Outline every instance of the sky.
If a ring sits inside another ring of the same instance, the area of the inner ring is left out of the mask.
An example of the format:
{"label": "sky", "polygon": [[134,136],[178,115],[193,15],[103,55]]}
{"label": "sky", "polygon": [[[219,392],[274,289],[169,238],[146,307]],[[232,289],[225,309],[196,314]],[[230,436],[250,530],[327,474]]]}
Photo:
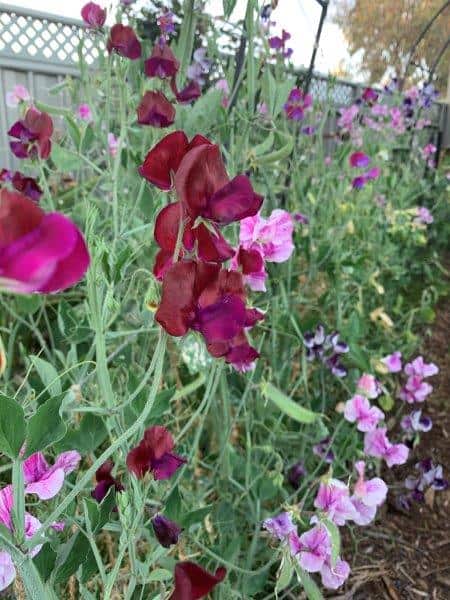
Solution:
{"label": "sky", "polygon": [[[311,55],[321,10],[316,0],[279,0],[278,6],[272,14],[272,20],[277,23],[273,28],[273,34],[280,33],[283,28],[291,33],[290,45],[293,49],[292,59],[295,66],[307,66]],[[324,27],[320,45],[316,60],[316,70],[325,74],[331,73],[335,74],[341,63],[351,64],[346,42],[342,32],[338,26],[328,20]],[[16,0],[10,4],[21,7],[35,9],[38,3],[40,11],[62,15],[79,19],[81,8],[88,0],[69,0],[65,2],[61,0]],[[217,16],[222,14],[222,0],[207,0],[208,11]],[[238,0],[232,19],[242,18],[245,10],[246,0]],[[97,3],[103,6],[108,6],[112,3],[107,0],[96,0]],[[145,0],[136,0],[136,6],[145,5]],[[170,0],[166,3],[170,6]]]}

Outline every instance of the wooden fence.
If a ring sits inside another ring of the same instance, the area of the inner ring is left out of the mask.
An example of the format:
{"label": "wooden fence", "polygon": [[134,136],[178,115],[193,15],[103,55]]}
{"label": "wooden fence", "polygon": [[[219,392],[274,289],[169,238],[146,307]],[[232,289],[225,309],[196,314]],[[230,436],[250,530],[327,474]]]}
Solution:
{"label": "wooden fence", "polygon": [[[22,84],[28,88],[34,99],[62,107],[69,102],[63,95],[50,96],[49,90],[62,81],[68,75],[77,76],[80,44],[81,36],[85,37],[82,47],[83,58],[89,64],[93,64],[99,56],[99,52],[93,40],[83,34],[84,27],[81,21],[66,18],[0,3],[0,168],[17,168],[19,162],[10,153],[7,132],[9,128],[18,118],[18,110],[6,105],[6,92],[12,89],[15,84]],[[338,107],[351,104],[361,93],[363,86],[338,79],[331,79],[317,74],[312,78],[310,91],[318,100],[328,98]],[[439,147],[450,148],[450,113],[448,104],[440,103],[434,107],[430,136]],[[330,127],[334,130],[334,123],[330,123]]]}

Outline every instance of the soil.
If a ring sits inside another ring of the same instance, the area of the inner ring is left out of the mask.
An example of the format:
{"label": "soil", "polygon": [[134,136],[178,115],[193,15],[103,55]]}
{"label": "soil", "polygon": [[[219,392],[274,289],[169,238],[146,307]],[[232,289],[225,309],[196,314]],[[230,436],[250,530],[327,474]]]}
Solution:
{"label": "soil", "polygon": [[[450,600],[450,489],[427,494],[425,504],[414,504],[409,512],[402,513],[395,507],[394,498],[388,499],[384,514],[374,526],[357,531],[356,550],[356,559],[352,569],[352,575],[344,591],[329,597],[342,600],[418,600],[423,599]],[[441,372],[433,378],[434,393],[427,399],[423,412],[433,419],[433,427],[431,431],[422,435],[419,445],[414,449],[412,458],[405,467],[390,470],[383,474],[390,484],[395,483],[400,486],[406,475],[413,473],[416,460],[429,457],[444,467],[444,478],[450,479],[450,412],[447,407],[450,396],[450,300],[446,299],[436,310],[436,319],[432,333],[425,341],[423,355],[427,362],[431,360],[439,366]]]}

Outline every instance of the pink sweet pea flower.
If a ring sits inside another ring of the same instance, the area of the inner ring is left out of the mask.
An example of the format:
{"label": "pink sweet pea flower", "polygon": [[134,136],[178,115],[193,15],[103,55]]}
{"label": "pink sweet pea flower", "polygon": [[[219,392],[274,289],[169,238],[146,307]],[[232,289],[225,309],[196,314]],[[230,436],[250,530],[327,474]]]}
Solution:
{"label": "pink sweet pea flower", "polygon": [[337,589],[346,581],[350,573],[350,567],[348,563],[340,558],[338,558],[335,565],[332,567],[331,561],[327,560],[320,571],[322,583],[327,589]]}
{"label": "pink sweet pea flower", "polygon": [[409,448],[403,444],[392,444],[388,439],[386,433],[386,428],[378,428],[374,430],[367,432],[364,439],[364,452],[369,456],[380,458],[384,459],[388,467],[404,464],[408,460]]}
{"label": "pink sweet pea flower", "polygon": [[425,225],[433,223],[434,220],[432,215],[428,208],[424,207],[418,207],[417,210],[417,215],[413,221],[415,223],[421,225]]}
{"label": "pink sweet pea flower", "polygon": [[355,509],[350,499],[348,487],[342,482],[336,479],[330,479],[329,483],[322,483],[320,484],[318,493],[314,502],[314,506],[325,513],[329,519],[339,526],[344,525],[347,520],[352,520],[356,515]]}
{"label": "pink sweet pea flower", "polygon": [[23,469],[25,485],[25,492],[35,494],[42,500],[47,500],[52,498],[58,494],[63,485],[65,476],[76,469],[81,458],[80,454],[75,451],[64,452],[58,456],[53,466],[50,467],[41,451],[33,454],[24,461],[23,465]]}
{"label": "pink sweet pea flower", "polygon": [[433,363],[425,363],[422,356],[419,356],[411,362],[406,364],[404,368],[405,375],[411,376],[415,375],[422,378],[429,377],[437,374],[439,371],[438,367]]}
{"label": "pink sweet pea flower", "polygon": [[90,106],[86,103],[81,103],[77,109],[77,116],[82,120],[87,122],[91,122],[93,119],[93,115]]}
{"label": "pink sweet pea flower", "polygon": [[27,102],[31,100],[31,96],[29,92],[26,87],[20,84],[18,84],[13,87],[12,91],[6,93],[6,103],[8,107],[13,108],[17,107],[21,102]]}
{"label": "pink sweet pea flower", "polygon": [[402,371],[402,353],[399,351],[395,351],[395,352],[381,359],[381,361],[387,368],[390,373],[396,373]]}
{"label": "pink sweet pea flower", "polygon": [[301,567],[305,570],[311,573],[320,571],[331,552],[331,541],[328,531],[325,526],[321,524],[317,524],[310,530],[301,535],[298,539],[298,543],[291,544],[291,552],[295,554]]}
{"label": "pink sweet pea flower", "polygon": [[411,375],[408,379],[405,385],[401,390],[399,394],[400,399],[410,404],[417,402],[424,402],[427,396],[433,391],[433,387],[429,384],[423,381],[422,377],[418,375]]}
{"label": "pink sweet pea flower", "polygon": [[426,145],[425,145],[423,149],[422,150],[422,156],[426,159],[435,154],[437,150],[436,146],[434,144],[430,143]]}
{"label": "pink sweet pea flower", "polygon": [[359,476],[354,488],[354,492],[351,500],[356,510],[356,516],[353,520],[359,525],[366,525],[372,521],[375,516],[377,507],[381,506],[385,501],[387,494],[387,486],[382,479],[376,477],[369,480],[365,480],[365,461],[359,461],[355,463],[355,468]]}
{"label": "pink sweet pea flower", "polygon": [[370,399],[374,399],[378,397],[381,393],[381,389],[380,385],[374,376],[370,374],[363,374],[360,378],[357,383],[357,387],[358,391],[365,396]]}
{"label": "pink sweet pea flower", "polygon": [[107,136],[108,149],[109,153],[114,158],[117,154],[119,146],[119,141],[114,134],[110,132]]}
{"label": "pink sweet pea flower", "polygon": [[354,104],[349,107],[342,108],[339,110],[340,116],[337,122],[337,126],[342,129],[346,130],[350,130],[353,126],[353,122],[358,114],[359,112],[359,107]]}
{"label": "pink sweet pea flower", "polygon": [[375,429],[378,424],[378,422],[384,418],[384,414],[377,406],[371,406],[369,400],[365,397],[360,395],[356,395],[346,402],[344,412],[344,416],[346,420],[353,423],[357,422],[357,429],[362,432],[366,432]]}

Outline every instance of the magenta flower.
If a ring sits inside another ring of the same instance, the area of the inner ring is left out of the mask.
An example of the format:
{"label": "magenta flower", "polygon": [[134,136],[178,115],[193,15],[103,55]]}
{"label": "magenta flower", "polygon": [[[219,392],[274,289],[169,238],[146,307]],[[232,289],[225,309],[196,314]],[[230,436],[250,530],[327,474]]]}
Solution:
{"label": "magenta flower", "polygon": [[395,352],[381,359],[381,361],[387,368],[390,373],[396,373],[402,371],[402,355],[400,351],[395,351]]}
{"label": "magenta flower", "polygon": [[359,107],[354,104],[349,107],[342,108],[339,110],[340,116],[337,121],[337,126],[342,129],[348,131],[352,129],[354,121],[359,112]]}
{"label": "magenta flower", "polygon": [[378,94],[373,88],[369,87],[368,87],[366,88],[365,88],[362,95],[362,99],[369,104],[371,104],[376,102],[378,98]]}
{"label": "magenta flower", "polygon": [[145,431],[144,436],[140,443],[128,453],[126,462],[129,469],[136,477],[141,478],[148,472],[152,473],[155,480],[161,480],[170,479],[175,472],[184,464],[187,462],[184,458],[173,453],[174,445],[174,441],[172,436],[166,428],[161,426],[152,426]]}
{"label": "magenta flower", "polygon": [[283,512],[278,515],[274,517],[266,519],[263,523],[263,527],[274,537],[282,541],[286,541],[291,533],[296,533],[297,529],[292,520],[291,514],[287,512]]}
{"label": "magenta flower", "polygon": [[6,103],[8,107],[13,108],[17,107],[21,102],[27,102],[31,100],[31,96],[28,90],[25,86],[18,84],[12,87],[12,91],[6,93]]}
{"label": "magenta flower", "polygon": [[102,9],[100,6],[93,2],[89,2],[82,8],[81,13],[81,17],[88,27],[93,28],[102,28],[106,20],[106,16],[107,12],[106,9]]}
{"label": "magenta flower", "polygon": [[299,461],[292,465],[289,469],[287,473],[287,479],[290,485],[295,489],[299,488],[302,480],[307,473],[306,469],[304,465],[303,461]]}
{"label": "magenta flower", "polygon": [[355,468],[359,476],[354,488],[351,500],[356,510],[356,515],[353,520],[359,525],[366,525],[370,523],[375,516],[377,508],[383,504],[386,498],[388,489],[386,483],[380,478],[376,477],[369,480],[365,479],[365,461],[359,461],[355,463]]}
{"label": "magenta flower", "polygon": [[369,456],[384,459],[388,467],[404,464],[408,458],[409,450],[405,444],[392,444],[388,439],[386,433],[386,428],[377,428],[377,429],[367,432],[364,439],[364,452]]}
{"label": "magenta flower", "polygon": [[291,38],[291,34],[286,31],[283,28],[281,37],[277,36],[272,36],[274,37],[269,38],[268,42],[271,49],[279,51],[284,58],[289,58],[293,52],[293,48],[286,48],[286,43]]}
{"label": "magenta flower", "polygon": [[369,374],[363,374],[360,378],[357,383],[357,390],[367,398],[371,399],[375,399],[379,396],[381,392],[381,388],[379,383],[373,375]]}
{"label": "magenta flower", "polygon": [[11,150],[18,159],[35,158],[47,159],[51,151],[51,138],[53,131],[53,122],[49,114],[40,111],[34,107],[30,107],[26,112],[24,118],[14,123],[7,134],[17,141],[10,141],[10,146]]}
{"label": "magenta flower", "polygon": [[406,364],[404,368],[405,374],[409,376],[417,376],[421,378],[424,378],[436,375],[439,371],[439,368],[433,363],[425,363],[422,356],[419,356],[411,362]]}
{"label": "magenta flower", "polygon": [[350,567],[348,563],[340,558],[338,558],[334,566],[332,566],[331,561],[327,560],[320,571],[322,583],[327,589],[337,589],[346,581],[350,573]]}
{"label": "magenta flower", "polygon": [[132,27],[118,23],[110,29],[110,36],[107,43],[107,49],[110,54],[113,50],[121,56],[133,60],[140,59],[142,51],[141,45]]}
{"label": "magenta flower", "polygon": [[97,483],[94,489],[91,493],[92,497],[99,503],[103,500],[108,493],[111,487],[114,487],[116,493],[124,490],[123,485],[111,474],[114,467],[114,464],[112,460],[108,460],[95,472],[95,478]]}
{"label": "magenta flower", "polygon": [[178,543],[179,536],[182,530],[175,521],[172,521],[163,515],[158,514],[153,517],[151,521],[155,535],[159,542],[163,547],[167,548]]}
{"label": "magenta flower", "polygon": [[367,155],[360,151],[359,151],[352,153],[349,157],[349,163],[351,167],[356,168],[364,168],[368,166],[370,164],[371,160]]}
{"label": "magenta flower", "polygon": [[92,111],[90,107],[87,103],[83,103],[78,106],[76,113],[78,117],[82,120],[87,122],[91,122],[93,120],[93,116]]}
{"label": "magenta flower", "polygon": [[318,493],[314,502],[314,506],[325,513],[327,517],[337,525],[342,526],[348,520],[353,520],[356,515],[355,509],[350,499],[348,487],[342,482],[336,479],[330,479],[328,483],[322,483],[320,484]]}
{"label": "magenta flower", "polygon": [[404,401],[410,404],[417,402],[423,403],[428,395],[433,391],[433,387],[422,379],[419,375],[411,375],[408,379],[404,387],[400,390],[399,397]]}
{"label": "magenta flower", "polygon": [[41,293],[54,293],[72,286],[84,276],[90,261],[89,254],[82,234],[71,220],[59,213],[46,213],[34,202],[21,194],[11,192],[5,189],[0,189],[0,288],[14,293],[25,294],[36,292]]}
{"label": "magenta flower", "polygon": [[301,535],[298,539],[298,549],[291,545],[291,550],[298,550],[296,556],[301,567],[305,570],[312,573],[317,572],[321,570],[325,562],[331,553],[331,541],[328,531],[325,526],[321,524],[317,524],[310,530]]}
{"label": "magenta flower", "polygon": [[76,469],[81,458],[80,454],[75,451],[70,451],[61,453],[56,459],[54,465],[50,467],[41,451],[33,454],[24,461],[23,465],[23,469],[26,493],[36,494],[42,500],[47,500],[52,498],[58,494],[62,487],[66,476]]}
{"label": "magenta flower", "polygon": [[356,395],[346,402],[344,412],[344,416],[347,421],[357,423],[357,429],[362,432],[366,432],[375,429],[378,424],[378,422],[384,418],[384,414],[377,406],[371,406],[369,400],[365,397],[360,395]]}
{"label": "magenta flower", "polygon": [[306,112],[312,108],[312,96],[309,94],[305,94],[300,88],[293,88],[289,94],[287,101],[284,105],[284,108],[287,118],[291,120],[298,121],[303,120]]}
{"label": "magenta flower", "polygon": [[170,10],[165,10],[157,19],[157,23],[160,29],[162,35],[167,36],[171,34],[175,33],[174,15]]}
{"label": "magenta flower", "polygon": [[435,154],[437,150],[436,146],[431,143],[429,143],[423,147],[422,151],[422,155],[425,159],[429,158]]}
{"label": "magenta flower", "polygon": [[145,69],[145,73],[149,78],[157,77],[161,79],[169,78],[175,76],[179,69],[179,62],[168,45],[164,41],[156,43],[153,49],[151,57],[146,60],[144,64]]}

